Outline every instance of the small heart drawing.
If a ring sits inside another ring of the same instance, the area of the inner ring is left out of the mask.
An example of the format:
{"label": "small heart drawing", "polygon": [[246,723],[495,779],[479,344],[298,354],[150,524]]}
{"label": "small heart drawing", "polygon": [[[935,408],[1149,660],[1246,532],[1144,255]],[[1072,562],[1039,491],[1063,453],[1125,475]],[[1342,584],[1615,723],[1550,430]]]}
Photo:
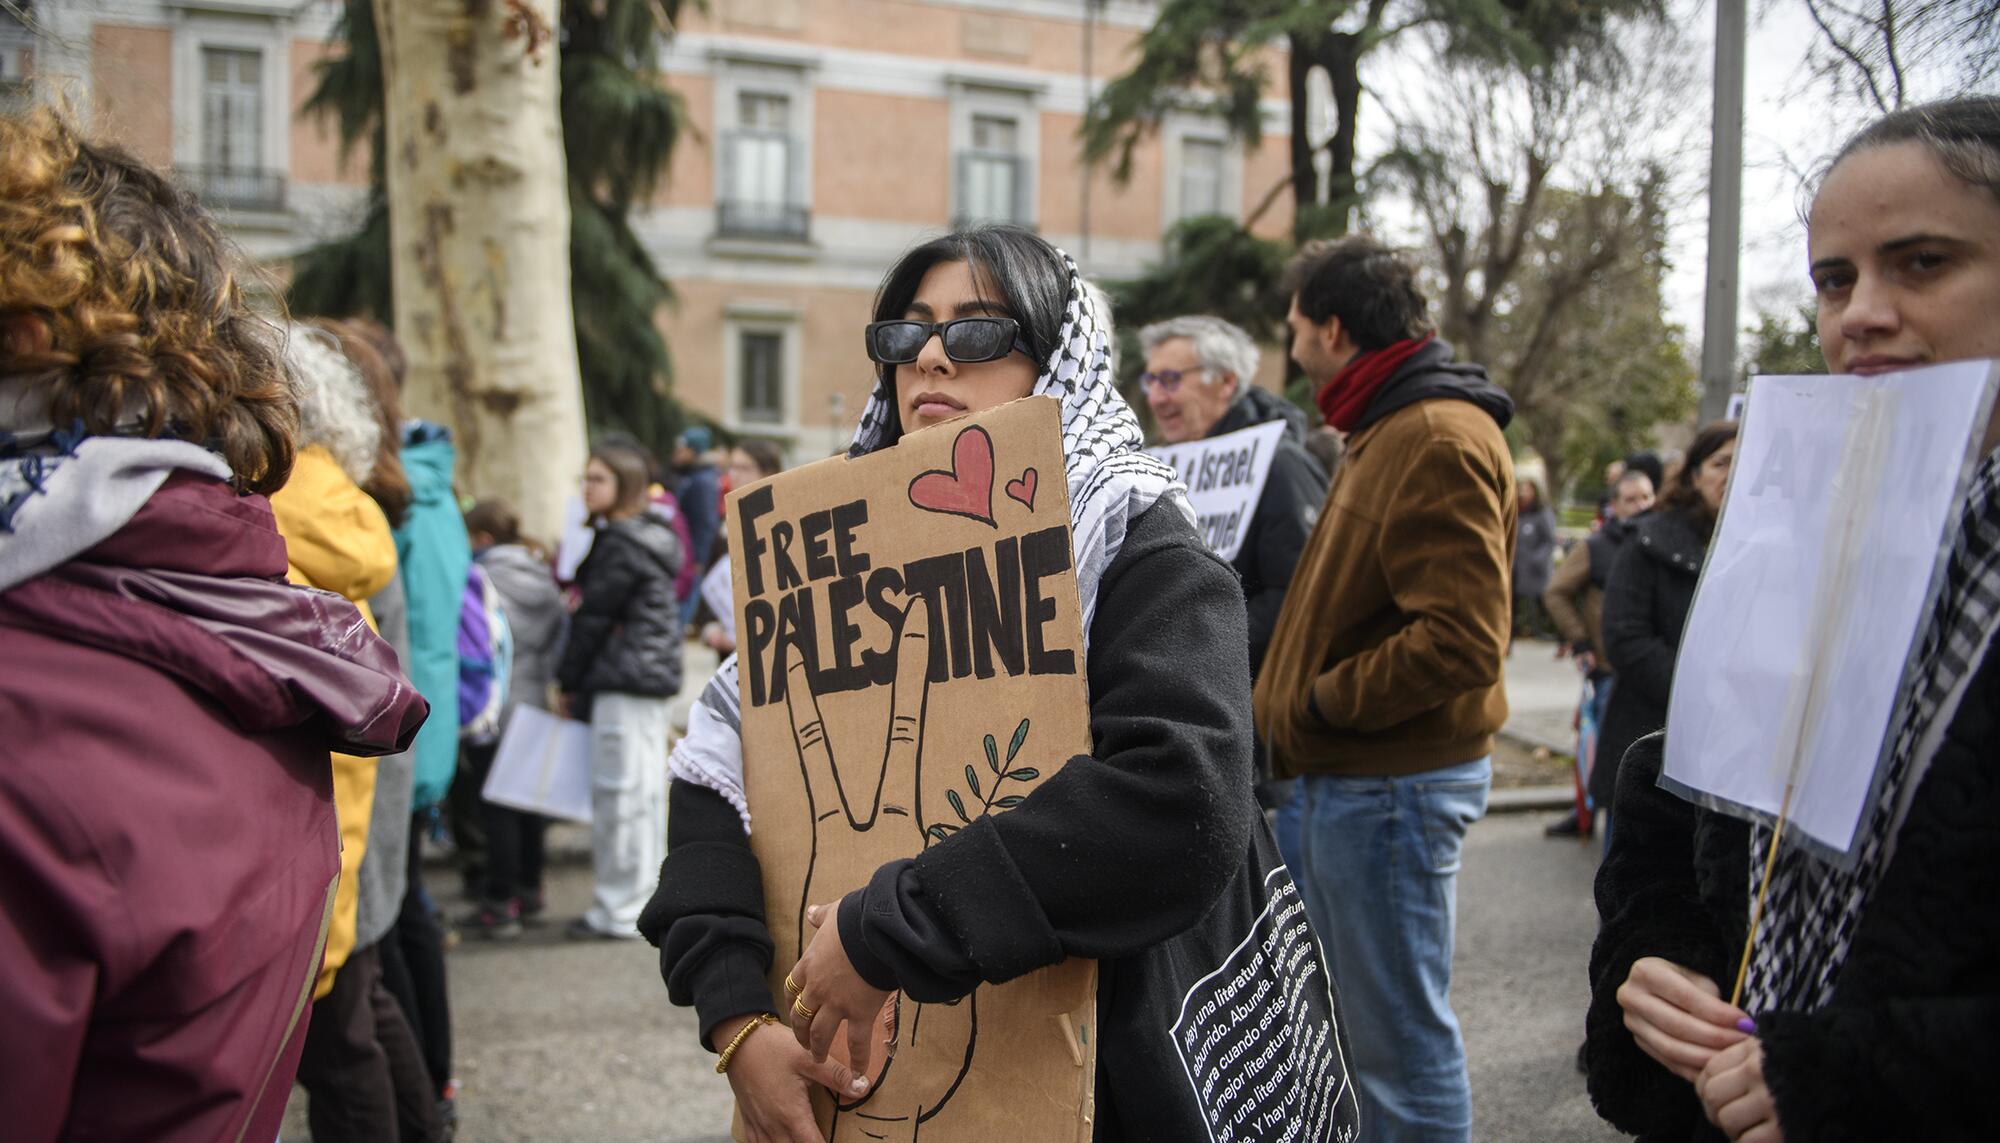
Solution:
{"label": "small heart drawing", "polygon": [[987,430],[975,425],[961,431],[953,445],[953,469],[928,470],[913,478],[908,489],[909,500],[915,507],[931,512],[964,516],[997,528],[992,509],[992,496],[995,468],[993,444]]}
{"label": "small heart drawing", "polygon": [[1009,481],[1005,487],[1006,495],[1024,505],[1032,512],[1038,484],[1038,476],[1036,468],[1028,467],[1019,479]]}

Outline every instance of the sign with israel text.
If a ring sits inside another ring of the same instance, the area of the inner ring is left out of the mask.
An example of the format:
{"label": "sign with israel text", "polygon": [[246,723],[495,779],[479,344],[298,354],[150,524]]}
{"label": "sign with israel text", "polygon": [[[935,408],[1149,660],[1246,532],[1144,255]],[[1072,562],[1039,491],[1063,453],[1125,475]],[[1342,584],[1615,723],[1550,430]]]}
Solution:
{"label": "sign with israel text", "polygon": [[1286,428],[1284,421],[1271,421],[1224,435],[1184,444],[1156,446],[1148,451],[1175,468],[1186,487],[1203,541],[1223,560],[1233,561],[1241,548],[1270,473],[1275,453]]}

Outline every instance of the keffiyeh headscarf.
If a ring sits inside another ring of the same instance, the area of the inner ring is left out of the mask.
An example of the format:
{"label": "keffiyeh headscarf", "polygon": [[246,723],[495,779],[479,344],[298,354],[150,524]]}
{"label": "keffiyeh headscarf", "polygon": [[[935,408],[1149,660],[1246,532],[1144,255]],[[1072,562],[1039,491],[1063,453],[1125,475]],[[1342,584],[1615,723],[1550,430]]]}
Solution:
{"label": "keffiyeh headscarf", "polygon": [[[1072,526],[1072,540],[1086,646],[1100,582],[1120,550],[1131,520],[1165,498],[1192,522],[1195,517],[1173,468],[1143,452],[1143,434],[1135,414],[1114,383],[1111,323],[1100,296],[1083,279],[1073,259],[1057,249],[1067,276],[1065,311],[1055,345],[1029,394],[1058,398]],[[670,775],[717,790],[736,807],[748,829],[749,815],[743,791],[739,692],[734,654],[725,660],[691,711],[688,734],[670,755]],[[897,409],[892,375],[878,378],[848,450],[849,458],[864,456],[893,443]]]}
{"label": "keffiyeh headscarf", "polygon": [[[1911,802],[2000,624],[2000,450],[1987,455],[1977,469],[1961,511],[1942,588],[1924,629],[1913,684],[1898,704],[1896,736],[1879,791],[1863,817],[1856,860],[1851,871],[1830,866],[1808,852],[1782,843],[1769,888],[1766,918],[1755,938],[1742,1007],[1753,1014],[1782,1010],[1816,1011],[1830,1000],[1868,902],[1895,853],[1897,840]],[[1772,833],[1768,825],[1751,829],[1750,895],[1754,898]]]}

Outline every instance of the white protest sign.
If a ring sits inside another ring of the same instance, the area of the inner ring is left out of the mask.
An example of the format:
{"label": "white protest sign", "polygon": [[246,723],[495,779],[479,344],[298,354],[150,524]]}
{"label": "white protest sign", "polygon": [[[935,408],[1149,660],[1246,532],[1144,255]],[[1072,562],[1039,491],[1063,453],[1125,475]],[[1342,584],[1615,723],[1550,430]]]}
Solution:
{"label": "white protest sign", "polygon": [[592,547],[595,533],[588,523],[588,514],[581,497],[570,497],[565,504],[564,520],[558,540],[555,564],[555,578],[562,583],[571,583],[575,578],[577,569]]}
{"label": "white protest sign", "polygon": [[1202,539],[1222,560],[1233,561],[1242,544],[1269,475],[1277,447],[1286,427],[1281,419],[1193,443],[1157,446],[1148,451],[1174,467],[1187,488]]}
{"label": "white protest sign", "polygon": [[1988,362],[1971,362],[1878,376],[1754,377],[1725,504],[1680,647],[1671,695],[1662,785],[1703,804],[1741,817],[1771,818],[1788,811],[1792,826],[1837,860],[1848,851],[1891,743],[1889,724],[1942,576],[1949,540],[1990,414],[1999,372]]}
{"label": "white protest sign", "polygon": [[700,587],[701,596],[730,641],[735,642],[735,611],[730,556],[726,553],[715,561],[703,578]]}
{"label": "white protest sign", "polygon": [[520,703],[511,710],[481,795],[485,800],[501,805],[583,823],[591,819],[591,774],[588,724]]}

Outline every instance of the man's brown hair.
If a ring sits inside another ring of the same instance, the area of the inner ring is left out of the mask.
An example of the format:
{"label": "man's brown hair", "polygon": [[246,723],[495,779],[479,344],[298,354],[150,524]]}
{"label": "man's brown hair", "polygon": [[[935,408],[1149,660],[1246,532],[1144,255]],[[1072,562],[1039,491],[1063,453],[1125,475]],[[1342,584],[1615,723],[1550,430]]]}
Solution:
{"label": "man's brown hair", "polygon": [[148,437],[177,437],[214,449],[229,464],[239,489],[266,493],[284,485],[293,461],[298,420],[296,399],[284,369],[279,329],[244,304],[229,250],[212,220],[188,195],[121,149],[89,142],[61,115],[45,108],[0,119],[0,317],[32,320],[47,337],[16,338],[0,348],[0,374],[22,380],[45,397],[51,422],[60,428],[79,422],[91,433],[138,432]]}
{"label": "man's brown hair", "polygon": [[1368,236],[1356,235],[1310,243],[1289,262],[1283,281],[1284,290],[1295,297],[1300,314],[1319,325],[1336,316],[1362,352],[1378,349],[1400,340],[1419,339],[1433,332],[1426,300],[1417,286],[1415,267],[1394,249]]}

